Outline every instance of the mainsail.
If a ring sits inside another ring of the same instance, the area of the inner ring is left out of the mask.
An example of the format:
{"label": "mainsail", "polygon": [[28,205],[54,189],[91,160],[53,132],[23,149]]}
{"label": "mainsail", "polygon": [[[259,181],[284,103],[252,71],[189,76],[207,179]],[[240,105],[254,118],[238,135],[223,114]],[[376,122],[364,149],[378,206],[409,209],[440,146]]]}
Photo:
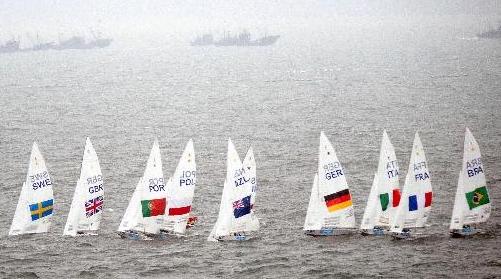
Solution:
{"label": "mainsail", "polygon": [[466,199],[464,195],[463,178],[463,173],[461,172],[460,171],[459,175],[457,188],[454,202],[453,211],[450,224],[450,229],[453,230],[460,230],[463,228],[464,222],[464,213],[466,210],[467,205],[466,203]]}
{"label": "mainsail", "polygon": [[141,177],[137,185],[118,230],[122,232],[129,230],[152,234],[158,234],[162,225],[165,213],[166,203],[165,185],[163,176],[161,156],[158,141],[155,139],[147,164],[143,177]]}
{"label": "mainsail", "polygon": [[464,144],[464,149],[462,167],[458,181],[458,187],[455,200],[453,215],[451,222],[451,229],[461,229],[463,225],[476,224],[487,221],[490,216],[491,210],[491,204],[487,188],[486,180],[479,147],[477,142],[468,128],[466,128]]}
{"label": "mainsail", "polygon": [[385,227],[389,228],[391,221],[400,202],[399,173],[399,169],[394,148],[385,130],[384,132],[381,145],[380,156],[377,173],[378,179],[377,195],[379,202],[379,206],[376,207],[375,226]]}
{"label": "mainsail", "polygon": [[379,204],[378,194],[378,175],[374,174],[373,182],[370,191],[365,210],[363,215],[360,229],[365,230],[370,230],[374,228],[376,219],[376,215]]}
{"label": "mainsail", "polygon": [[75,236],[78,232],[89,231],[95,231],[99,229],[102,214],[104,199],[104,192],[102,174],[97,155],[89,138],[87,138],[82,162],[80,178],[78,180],[63,234],[66,235]]}
{"label": "mainsail", "polygon": [[319,150],[318,178],[319,206],[321,207],[320,211],[323,212],[321,219],[322,227],[327,228],[355,228],[355,220],[351,194],[345,177],[345,173],[338,159],[335,151],[331,144],[323,132],[321,132]]}
{"label": "mainsail", "polygon": [[167,184],[167,198],[168,212],[166,212],[163,227],[165,230],[180,234],[185,234],[187,223],[192,206],[192,202],[196,183],[196,167],[193,141],[190,139],[185,148],[173,176],[169,180]]}
{"label": "mainsail", "polygon": [[52,185],[53,184],[46,167],[45,162],[40,152],[36,143],[34,143],[32,148],[27,176],[26,180],[23,184],[21,192],[14,217],[9,231],[9,235],[14,235],[34,233],[42,233],[47,232],[50,226],[53,209],[54,201]]}
{"label": "mainsail", "polygon": [[430,211],[431,210],[432,196],[432,189],[430,179],[430,175],[425,155],[421,141],[417,132],[416,132],[414,140],[412,152],[409,164],[409,168],[406,177],[401,200],[391,227],[391,232],[400,233],[405,228],[424,227]]}
{"label": "mainsail", "polygon": [[323,205],[322,201],[318,198],[320,197],[318,189],[318,172],[314,178],[311,193],[304,225],[304,230],[319,230],[322,228],[324,211],[322,210]]}

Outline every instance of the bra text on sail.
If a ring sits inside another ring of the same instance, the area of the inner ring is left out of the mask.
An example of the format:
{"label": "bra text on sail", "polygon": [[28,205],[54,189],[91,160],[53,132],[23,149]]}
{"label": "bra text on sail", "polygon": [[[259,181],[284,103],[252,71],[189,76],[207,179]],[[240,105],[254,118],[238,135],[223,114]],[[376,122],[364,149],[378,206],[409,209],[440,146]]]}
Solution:
{"label": "bra text on sail", "polygon": [[472,177],[478,174],[483,173],[481,158],[476,158],[466,162],[466,165],[468,177]]}

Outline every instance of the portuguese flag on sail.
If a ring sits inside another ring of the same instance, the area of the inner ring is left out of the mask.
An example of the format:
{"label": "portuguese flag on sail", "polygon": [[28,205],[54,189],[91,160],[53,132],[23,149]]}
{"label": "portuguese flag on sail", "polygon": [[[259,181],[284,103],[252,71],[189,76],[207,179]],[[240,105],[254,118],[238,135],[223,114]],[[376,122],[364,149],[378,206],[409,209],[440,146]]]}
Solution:
{"label": "portuguese flag on sail", "polygon": [[486,186],[482,186],[482,187],[477,188],[471,192],[465,193],[468,205],[470,210],[482,205],[488,204],[490,202]]}
{"label": "portuguese flag on sail", "polygon": [[163,215],[165,214],[166,202],[166,198],[161,198],[163,199],[143,200],[141,201],[142,213],[143,217],[150,217],[154,216]]}

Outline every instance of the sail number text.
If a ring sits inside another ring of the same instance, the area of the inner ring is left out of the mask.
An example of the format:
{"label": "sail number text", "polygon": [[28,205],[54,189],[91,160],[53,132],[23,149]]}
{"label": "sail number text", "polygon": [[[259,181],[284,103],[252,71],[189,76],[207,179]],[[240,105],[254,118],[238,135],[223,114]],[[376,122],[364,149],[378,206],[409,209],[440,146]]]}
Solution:
{"label": "sail number text", "polygon": [[476,158],[466,162],[466,168],[468,176],[468,177],[472,177],[478,174],[483,173],[481,158]]}
{"label": "sail number text", "polygon": [[194,170],[192,171],[182,171],[182,174],[179,181],[179,185],[182,186],[188,186],[195,185],[196,173],[196,171]]}
{"label": "sail number text", "polygon": [[161,176],[160,178],[153,178],[149,179],[149,191],[152,192],[165,191],[165,187],[164,180]]}
{"label": "sail number text", "polygon": [[333,179],[344,175],[343,170],[340,163],[336,161],[336,162],[329,163],[324,165],[323,168],[325,172],[325,176],[327,180]]}
{"label": "sail number text", "polygon": [[38,173],[34,175],[30,176],[30,182],[31,180],[33,190],[35,190],[50,186],[52,185],[52,181],[50,179],[49,175],[47,171],[43,171],[45,172]]}

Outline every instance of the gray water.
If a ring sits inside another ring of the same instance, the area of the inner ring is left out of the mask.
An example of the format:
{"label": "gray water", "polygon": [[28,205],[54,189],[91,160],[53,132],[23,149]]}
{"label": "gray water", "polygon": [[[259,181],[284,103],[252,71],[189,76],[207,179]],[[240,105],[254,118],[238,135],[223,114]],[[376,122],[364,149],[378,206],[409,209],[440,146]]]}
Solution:
{"label": "gray water", "polygon": [[[116,40],[110,48],[95,50],[73,50],[6,54],[0,55],[0,168],[2,172],[0,205],[0,277],[65,277],[108,278],[227,277],[234,276],[270,278],[295,277],[313,278],[408,277],[465,277],[488,278],[501,277],[501,172],[501,40],[476,40],[464,18],[432,19],[425,24],[400,19],[368,25],[345,23],[326,26],[318,32],[307,29],[284,33],[275,46],[260,48],[189,47],[187,40],[137,44]],[[303,235],[302,228],[317,160],[319,133],[324,130],[333,144],[344,168],[354,201],[356,217],[360,221],[377,164],[382,130],[388,130],[402,170],[401,185],[407,169],[414,133],[419,131],[427,156],[434,192],[434,202],[426,238],[412,241],[395,241],[387,237],[364,237],[357,235],[327,238],[313,238]],[[155,136],[159,139],[166,178],[172,174],[186,142],[192,137],[195,144],[198,179],[193,208],[200,221],[184,238],[161,241],[139,242],[121,240],[115,233],[133,190],[144,169]],[[256,207],[262,226],[258,239],[237,243],[210,243],[205,240],[216,220],[225,172],[227,140],[231,137],[242,157],[251,144],[257,159],[259,188]],[[448,230],[458,173],[461,166],[464,128],[470,128],[480,144],[493,207],[492,217],[485,227],[487,234],[466,239],[449,239]],[[31,144],[37,140],[54,182],[55,208],[51,230],[46,234],[15,237],[7,236],[21,187],[26,175]],[[86,135],[90,137],[99,156],[105,183],[105,210],[99,236],[79,238],[61,237],[77,178]]]}

